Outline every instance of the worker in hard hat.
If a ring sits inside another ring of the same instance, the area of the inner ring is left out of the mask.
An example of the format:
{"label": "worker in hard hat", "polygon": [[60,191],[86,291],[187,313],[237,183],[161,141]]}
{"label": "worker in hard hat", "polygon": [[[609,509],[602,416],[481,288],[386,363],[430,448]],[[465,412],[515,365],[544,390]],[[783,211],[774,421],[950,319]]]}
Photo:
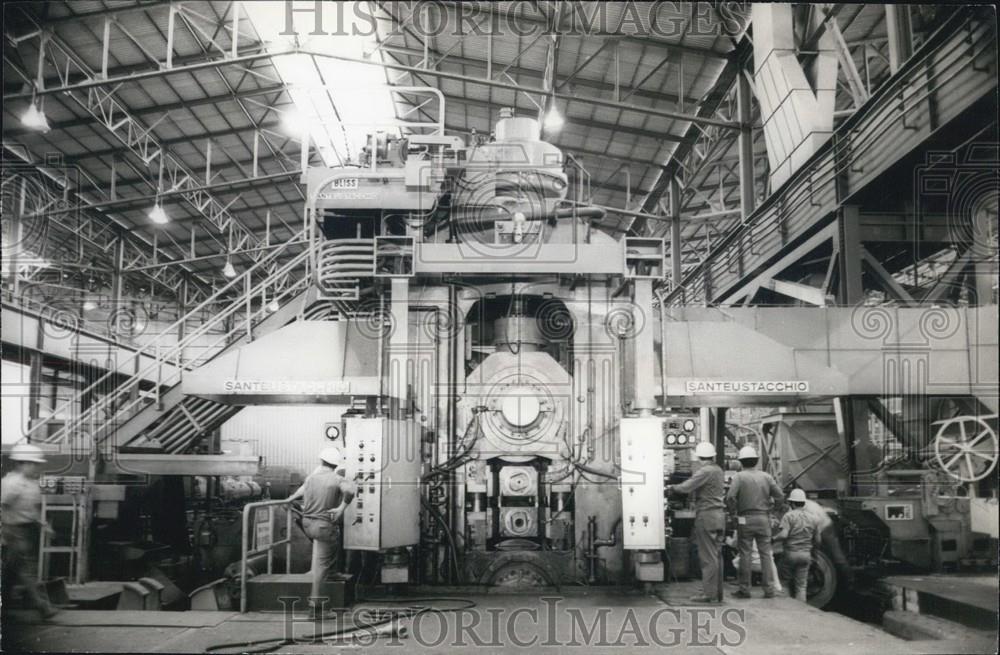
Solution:
{"label": "worker in hard hat", "polygon": [[836,528],[832,519],[824,506],[813,500],[807,498],[802,509],[811,516],[817,528],[824,552],[828,554],[832,560],[834,565],[844,580],[849,586],[853,584],[854,572],[842,550]]}
{"label": "worker in hard hat", "polygon": [[13,446],[9,457],[14,467],[0,482],[0,492],[2,527],[2,600],[5,610],[12,596],[10,592],[16,584],[22,586],[28,599],[39,611],[43,619],[48,619],[58,613],[43,592],[39,590],[37,576],[37,560],[42,532],[52,532],[50,527],[42,523],[41,516],[42,499],[39,478],[46,460],[43,451],[35,445],[24,443]]}
{"label": "worker in hard hat", "polygon": [[788,588],[790,594],[794,593],[795,598],[803,602],[807,602],[807,588],[808,574],[812,561],[811,553],[814,546],[819,546],[821,542],[820,532],[814,518],[803,508],[807,500],[804,490],[795,489],[790,492],[788,499],[790,510],[785,513],[780,522],[778,531],[774,536],[775,541],[784,540],[784,552],[779,570],[780,577]]}
{"label": "worker in hard hat", "polygon": [[312,582],[310,600],[311,613],[317,617],[322,613],[321,586],[329,574],[339,569],[342,551],[342,518],[347,505],[352,502],[356,492],[356,485],[344,476],[345,458],[340,448],[332,446],[323,450],[319,456],[321,463],[306,479],[299,489],[290,496],[289,500],[302,499],[303,530],[312,541]]}
{"label": "worker in hard hat", "polygon": [[724,494],[724,472],[715,462],[716,450],[710,442],[699,442],[695,449],[695,455],[702,464],[689,479],[677,485],[669,485],[665,488],[668,493],[694,494],[694,502],[696,513],[692,534],[697,547],[702,579],[702,594],[689,599],[693,602],[704,603],[721,602],[721,571],[720,548],[725,529]]}
{"label": "worker in hard hat", "polygon": [[738,456],[742,469],[732,479],[726,500],[737,519],[738,546],[740,555],[739,578],[739,590],[733,595],[738,598],[750,598],[752,552],[755,542],[761,563],[761,572],[765,599],[776,596],[777,588],[773,568],[767,563],[772,557],[770,511],[773,507],[781,508],[784,504],[784,495],[771,475],[756,468],[758,461],[758,455],[755,449],[748,445],[739,450]]}

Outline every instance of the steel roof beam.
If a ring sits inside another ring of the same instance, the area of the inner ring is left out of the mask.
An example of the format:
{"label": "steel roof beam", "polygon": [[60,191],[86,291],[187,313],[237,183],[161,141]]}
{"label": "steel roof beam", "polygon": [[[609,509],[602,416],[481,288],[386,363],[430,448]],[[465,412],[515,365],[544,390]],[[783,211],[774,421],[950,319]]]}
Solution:
{"label": "steel roof beam", "polygon": [[[632,96],[645,98],[655,102],[668,102],[672,104],[680,104],[680,98],[677,94],[655,91],[638,87],[620,86],[623,98]],[[580,88],[584,88],[613,93],[615,84],[577,76],[566,86]],[[484,70],[488,70],[488,61],[450,54],[442,60],[435,62],[439,65],[450,63]],[[513,66],[507,71],[516,77],[521,76],[535,78],[541,80],[544,72],[520,66]],[[407,56],[422,57],[422,51],[412,48],[388,45],[382,47],[382,51]],[[685,97],[682,103],[688,106],[695,106],[700,102],[700,98]],[[562,89],[564,85],[558,84],[558,88]]]}
{"label": "steel roof beam", "polygon": [[[699,110],[698,114],[710,114],[715,113],[733,85],[737,75],[741,73],[743,66],[750,51],[749,40],[743,39],[737,49],[732,52],[726,66],[720,74]],[[685,157],[697,138],[699,131],[697,123],[693,122],[688,128],[688,136],[693,137],[684,145],[680,146],[672,155],[668,164],[668,170],[663,171],[642,206],[644,211],[649,212],[654,208],[663,194],[669,186],[670,178],[677,173],[681,160]],[[644,225],[640,223],[636,228],[639,233],[644,229]]]}
{"label": "steel roof beam", "polygon": [[[96,118],[108,133],[122,143],[125,149],[138,157],[148,165],[155,161],[159,162],[159,185],[165,184],[172,189],[193,189],[200,176],[167,150],[152,132],[152,128],[145,126],[130,115],[126,108],[114,95],[115,88],[107,92],[92,87],[86,94],[68,93],[71,99]],[[184,195],[185,200],[208,220],[221,233],[228,231],[230,241],[235,241],[237,245],[257,245],[259,238],[230,212],[228,207],[207,192],[193,190]],[[101,77],[54,33],[47,32],[39,36],[39,61],[48,60],[54,68],[68,75],[71,70],[96,79]],[[15,70],[27,81],[32,78],[15,66]]]}
{"label": "steel roof beam", "polygon": [[[580,36],[587,38],[607,38],[638,45],[665,49],[669,51],[685,53],[709,59],[726,60],[727,54],[708,49],[633,35],[601,32],[581,33]],[[519,26],[530,25],[548,28],[551,22],[544,18],[527,15],[522,12],[518,12],[515,19]],[[503,18],[509,15],[499,11],[488,9],[486,5],[476,4],[476,11],[485,15],[491,14],[495,17]],[[455,11],[461,11],[460,6],[465,3],[446,2],[435,5],[449,8]],[[562,33],[564,37],[574,35]],[[510,6],[516,6],[520,3],[514,3]]]}
{"label": "steel roof beam", "polygon": [[[574,125],[590,129],[600,129],[654,139],[658,141],[678,143],[682,141],[683,137],[669,132],[646,129],[608,122],[570,116],[567,112],[563,112],[564,121],[565,125],[572,126]],[[492,103],[482,100],[445,95],[448,102],[477,107],[493,110],[511,106],[511,103]],[[520,106],[515,102],[513,108],[531,112],[531,107]]]}
{"label": "steel roof beam", "polygon": [[[92,202],[87,204],[86,208],[116,211],[125,211],[139,207],[150,207],[158,199],[166,201],[183,198],[183,194],[195,191],[210,192],[241,187],[250,187],[260,184],[274,182],[297,177],[302,174],[296,170],[263,175],[252,178],[245,178],[215,182],[187,189],[171,190],[152,194]],[[43,215],[48,216],[59,213],[70,213],[79,211],[80,207],[73,206],[62,209],[44,211]]]}
{"label": "steel roof beam", "polygon": [[[184,72],[292,54],[305,54],[334,60],[374,66],[442,79],[542,96],[549,96],[565,102],[574,101],[617,110],[730,129],[739,129],[738,123],[712,118],[704,111],[693,114],[618,102],[608,99],[574,95],[546,90],[540,87],[533,87],[488,79],[394,63],[313,51],[306,49],[293,49],[276,53],[267,53],[226,57],[185,66],[175,66],[158,70],[150,70],[118,78],[94,78],[84,82],[39,90],[39,95],[87,90]],[[32,92],[5,95],[3,100],[31,99]]]}
{"label": "steel roof beam", "polygon": [[[237,99],[251,98],[286,92],[286,88],[283,84],[261,88],[238,91],[233,94],[223,94],[179,101],[171,103],[154,105],[130,110],[132,117],[163,114],[179,110],[209,105],[216,105]],[[94,124],[95,119],[89,115],[76,119],[51,123],[50,127],[51,131],[56,131]],[[5,136],[18,136],[33,132],[27,128],[15,128],[4,132]]]}
{"label": "steel roof beam", "polygon": [[[280,120],[267,123],[263,123],[257,126],[253,125],[246,125],[204,132],[199,132],[179,137],[175,137],[159,140],[158,143],[165,147],[191,142],[195,142],[227,136],[240,134],[257,130],[270,130],[281,126]],[[129,148],[122,146],[90,151],[66,156],[75,160],[80,160],[117,154],[128,151]]]}
{"label": "steel roof beam", "polygon": [[712,112],[699,111],[695,114],[659,109],[594,97],[578,96],[546,90],[540,87],[531,87],[488,79],[394,63],[368,60],[361,58],[304,50],[307,54],[328,59],[376,66],[449,80],[530,94],[536,94],[540,97],[549,97],[564,101],[574,101],[619,110],[625,112],[633,112],[662,118],[718,127],[728,129],[739,129],[739,123],[716,119],[709,116]]}
{"label": "steel roof beam", "polygon": [[[117,75],[112,75],[110,70],[107,78],[89,77],[82,73],[64,75],[46,82],[46,86],[37,90],[34,95],[41,96],[74,92],[119,85],[206,69],[243,64],[284,55],[294,54],[298,51],[294,49],[277,53],[263,51],[246,53],[233,57],[228,55],[207,59],[202,55],[185,64],[182,58],[175,58],[172,67],[151,69],[147,66],[137,67],[135,72],[127,72]],[[12,100],[31,99],[34,93],[30,90],[24,90],[3,95],[4,102]],[[69,80],[74,78],[82,80],[76,83]]]}

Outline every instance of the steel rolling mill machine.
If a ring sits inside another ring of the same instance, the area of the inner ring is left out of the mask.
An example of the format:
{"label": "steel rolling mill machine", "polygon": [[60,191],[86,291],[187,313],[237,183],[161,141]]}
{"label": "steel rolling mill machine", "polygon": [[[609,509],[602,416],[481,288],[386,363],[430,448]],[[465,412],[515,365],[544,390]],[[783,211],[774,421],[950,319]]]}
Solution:
{"label": "steel rolling mill machine", "polygon": [[[588,203],[587,172],[540,137],[539,122],[504,109],[492,135],[467,142],[444,134],[440,122],[420,125],[431,131],[402,138],[375,133],[357,166],[309,169],[304,176],[316,303],[328,307],[327,320],[299,320],[187,375],[184,392],[230,403],[328,402],[350,405],[339,431],[359,494],[345,516],[344,540],[347,550],[377,551],[382,582],[465,583],[527,587],[564,584],[655,582],[683,573],[692,513],[687,502],[664,499],[663,484],[691,474],[693,444],[714,439],[724,464],[724,420],[714,408],[745,406],[785,407],[849,396],[884,394],[885,344],[856,329],[859,317],[854,309],[659,307],[668,256],[663,239],[613,236],[599,227],[606,210]],[[984,364],[996,350],[996,334],[981,330],[962,343],[951,343],[936,358],[961,357],[974,350]],[[954,395],[956,381],[968,383],[969,369],[946,366],[943,378],[929,382],[925,393]],[[968,309],[955,319],[987,327],[992,308]],[[903,333],[920,320],[919,310],[896,309],[893,318]]]}
{"label": "steel rolling mill machine", "polygon": [[468,143],[440,132],[401,138],[372,134],[360,166],[310,169],[305,175],[316,303],[329,307],[329,320],[297,321],[185,376],[184,392],[232,404],[323,402],[350,405],[338,431],[347,455],[347,473],[360,492],[344,517],[344,545],[348,551],[377,551],[381,582],[439,582],[536,587],[572,583],[661,582],[665,542],[664,462],[700,437],[697,412],[682,410],[680,444],[672,433],[668,449],[654,322],[654,284],[664,276],[665,247],[662,239],[617,239],[596,227],[606,210],[586,203],[586,171],[569,163],[556,147],[541,140],[539,122],[504,110],[492,136]]}

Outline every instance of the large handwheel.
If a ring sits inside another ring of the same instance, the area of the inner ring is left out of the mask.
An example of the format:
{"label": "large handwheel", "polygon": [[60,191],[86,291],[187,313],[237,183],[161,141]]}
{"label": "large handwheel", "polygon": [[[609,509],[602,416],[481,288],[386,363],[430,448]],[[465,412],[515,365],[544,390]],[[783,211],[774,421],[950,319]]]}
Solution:
{"label": "large handwheel", "polygon": [[961,416],[934,424],[939,426],[934,442],[934,452],[937,463],[948,475],[962,482],[974,482],[986,477],[996,468],[998,456],[998,438],[996,432],[984,418],[975,416]]}

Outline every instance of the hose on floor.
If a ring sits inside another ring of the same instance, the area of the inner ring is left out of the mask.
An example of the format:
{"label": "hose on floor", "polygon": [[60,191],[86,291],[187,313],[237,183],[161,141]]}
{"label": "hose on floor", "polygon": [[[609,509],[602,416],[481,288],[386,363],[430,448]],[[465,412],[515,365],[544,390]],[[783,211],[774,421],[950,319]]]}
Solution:
{"label": "hose on floor", "polygon": [[[447,613],[464,611],[476,607],[476,603],[468,599],[455,597],[425,598],[368,598],[361,604],[405,605],[401,607],[382,607],[364,608],[357,613],[351,626],[311,634],[300,637],[281,637],[247,641],[238,641],[212,645],[205,648],[204,653],[214,653],[231,649],[236,653],[269,653],[289,645],[316,644],[340,644],[356,642],[370,643],[373,638],[390,637],[407,637],[409,630],[408,624],[418,615],[429,612]],[[422,603],[443,603],[458,603],[455,607],[442,607]]]}

